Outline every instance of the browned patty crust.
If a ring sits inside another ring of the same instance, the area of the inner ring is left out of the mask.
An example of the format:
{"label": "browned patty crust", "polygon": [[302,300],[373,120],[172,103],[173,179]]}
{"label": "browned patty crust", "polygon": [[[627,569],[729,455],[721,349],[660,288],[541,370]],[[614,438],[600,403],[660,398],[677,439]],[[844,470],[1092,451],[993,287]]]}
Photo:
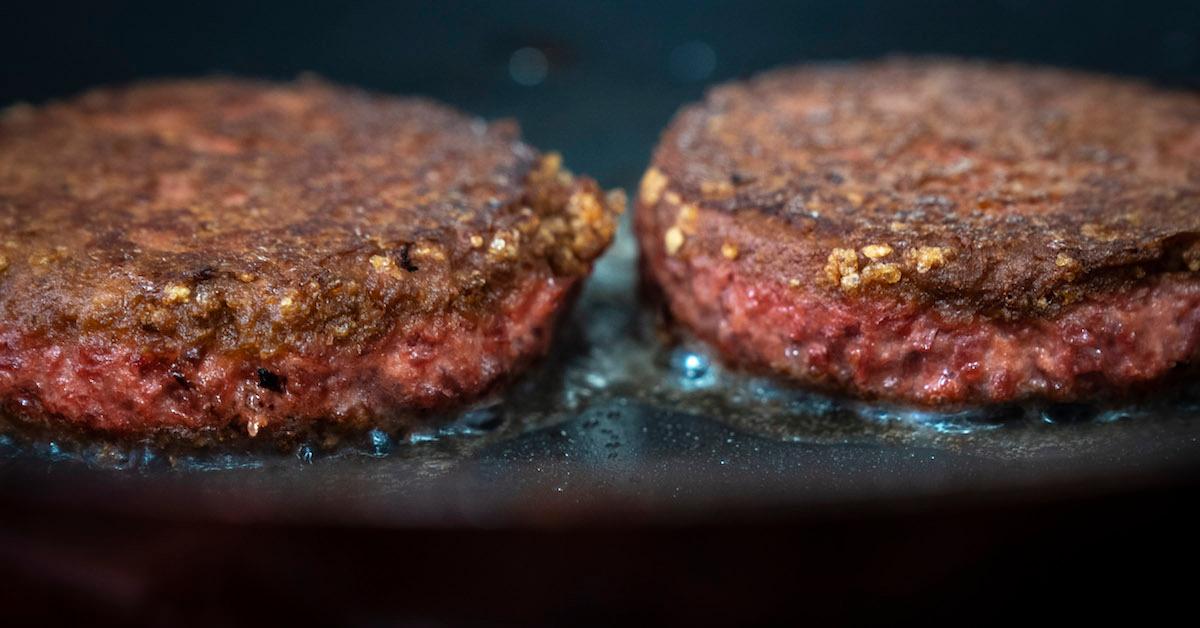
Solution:
{"label": "browned patty crust", "polygon": [[[865,395],[930,403],[1001,400],[1036,395],[1070,398],[1101,388],[1154,378],[1178,362],[1194,359],[1200,335],[1193,303],[1200,269],[1200,96],[1119,79],[1059,70],[977,62],[894,59],[874,63],[813,66],[778,71],[713,89],[703,103],[684,108],[666,131],[642,184],[637,217],[648,274],[665,288],[671,311],[736,361]],[[1168,328],[1156,336],[1132,338],[1132,329],[1091,330],[1079,351],[1104,353],[1099,367],[1072,350],[1035,357],[1037,341],[1063,341],[1065,321],[1086,318],[1094,325],[1109,325],[1102,312],[1134,310],[1123,297],[1153,288],[1156,305],[1137,316]],[[1149,355],[1130,357],[1143,342],[1159,342]],[[843,315],[845,324],[822,326]]]}
{"label": "browned patty crust", "polygon": [[[457,404],[477,397],[545,348],[549,324],[611,238],[620,198],[606,199],[593,181],[562,171],[557,155],[544,156],[520,141],[514,123],[475,120],[429,100],[376,96],[311,80],[284,84],[210,78],[94,90],[68,102],[9,108],[0,121],[0,400],[27,420],[70,423],[122,433],[238,427],[254,433],[266,425],[301,426],[315,420],[367,424]],[[97,381],[126,390],[105,390]]]}

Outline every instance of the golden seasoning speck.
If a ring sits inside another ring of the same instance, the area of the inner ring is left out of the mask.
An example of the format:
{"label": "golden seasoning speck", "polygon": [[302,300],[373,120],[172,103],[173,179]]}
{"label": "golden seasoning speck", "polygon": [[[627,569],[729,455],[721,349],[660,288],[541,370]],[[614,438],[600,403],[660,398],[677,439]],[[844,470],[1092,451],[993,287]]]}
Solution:
{"label": "golden seasoning speck", "polygon": [[581,191],[574,193],[569,197],[567,207],[567,213],[581,220],[588,225],[593,225],[604,218],[604,209],[595,195],[589,192]]}
{"label": "golden seasoning speck", "polygon": [[191,296],[191,289],[185,285],[176,284],[167,287],[164,292],[164,301],[167,303],[177,303],[186,302]]}
{"label": "golden seasoning speck", "polygon": [[664,244],[668,255],[674,255],[680,250],[684,243],[685,236],[678,226],[672,226],[665,231],[664,238]]}
{"label": "golden seasoning speck", "polygon": [[802,283],[800,279],[796,278],[792,278],[787,281],[790,288],[796,288],[800,287]]}
{"label": "golden seasoning speck", "polygon": [[470,243],[473,248],[481,248],[484,243],[484,238],[477,234],[470,236]]}
{"label": "golden seasoning speck", "polygon": [[374,255],[369,258],[369,262],[374,269],[379,272],[385,272],[392,264],[391,259],[385,256],[379,255]]}
{"label": "golden seasoning speck", "polygon": [[728,180],[706,181],[701,182],[701,194],[708,198],[722,198],[731,195],[734,191],[733,185]]}
{"label": "golden seasoning speck", "polygon": [[881,259],[892,254],[893,248],[887,244],[874,244],[865,246],[861,250],[863,255],[870,259],[875,260]]}
{"label": "golden seasoning speck", "polygon": [[865,284],[880,283],[887,284],[894,284],[900,281],[902,277],[902,273],[898,264],[892,263],[873,263],[864,268],[861,272],[862,282]]}
{"label": "golden seasoning speck", "polygon": [[950,250],[942,247],[923,246],[908,251],[907,256],[914,265],[918,273],[923,274],[940,267],[945,264]]}
{"label": "golden seasoning speck", "polygon": [[652,167],[646,171],[642,179],[639,190],[639,197],[642,202],[647,205],[656,205],[668,183],[667,177],[660,171],[656,168]]}
{"label": "golden seasoning speck", "polygon": [[727,242],[721,245],[721,255],[728,260],[736,260],[739,255],[739,250],[736,245]]}
{"label": "golden seasoning speck", "polygon": [[856,252],[852,249],[842,248],[834,248],[829,255],[825,269],[825,274],[832,284],[839,286],[844,290],[851,290],[857,288],[860,282],[860,277],[858,273],[858,261]]}
{"label": "golden seasoning speck", "polygon": [[1055,263],[1057,267],[1062,268],[1071,267],[1077,265],[1076,260],[1062,253],[1058,253],[1056,258]]}
{"label": "golden seasoning speck", "polygon": [[413,255],[417,257],[439,261],[443,261],[447,258],[444,253],[440,248],[424,244],[423,244],[416,247],[413,251]]}
{"label": "golden seasoning speck", "polygon": [[511,232],[505,232],[496,234],[488,245],[488,251],[490,255],[500,259],[513,259],[517,257],[520,248],[519,244],[520,236],[519,232],[513,231]]}
{"label": "golden seasoning speck", "polygon": [[293,289],[283,296],[278,303],[279,311],[281,315],[290,317],[298,312],[301,304],[297,300],[300,294]]}
{"label": "golden seasoning speck", "polygon": [[679,208],[676,218],[675,225],[683,231],[687,235],[693,235],[695,232],[699,211],[695,205],[691,204],[682,204]]}
{"label": "golden seasoning speck", "polygon": [[252,274],[243,272],[238,274],[237,278],[240,282],[245,283],[250,283],[255,282],[257,278]]}
{"label": "golden seasoning speck", "polygon": [[9,267],[9,262],[6,256],[0,254],[0,272],[4,271]]}

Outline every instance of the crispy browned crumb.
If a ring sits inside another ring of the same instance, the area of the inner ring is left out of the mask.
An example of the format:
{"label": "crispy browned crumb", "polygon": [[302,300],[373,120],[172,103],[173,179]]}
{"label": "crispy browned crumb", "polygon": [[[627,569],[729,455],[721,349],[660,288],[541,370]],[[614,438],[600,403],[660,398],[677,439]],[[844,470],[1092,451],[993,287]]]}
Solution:
{"label": "crispy browned crumb", "polygon": [[664,243],[668,254],[673,255],[677,254],[685,242],[685,237],[681,229],[677,226],[672,226],[665,231],[664,238]]}
{"label": "crispy browned crumb", "polygon": [[857,255],[853,249],[841,248],[835,248],[829,255],[824,270],[826,276],[832,284],[844,290],[853,290],[859,287],[861,279],[858,272],[858,262]]}

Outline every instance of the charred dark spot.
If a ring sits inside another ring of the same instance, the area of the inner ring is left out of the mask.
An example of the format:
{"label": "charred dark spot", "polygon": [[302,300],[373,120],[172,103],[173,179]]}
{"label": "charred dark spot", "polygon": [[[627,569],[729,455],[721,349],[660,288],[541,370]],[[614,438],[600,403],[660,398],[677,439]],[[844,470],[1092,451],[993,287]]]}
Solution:
{"label": "charred dark spot", "polygon": [[189,391],[192,387],[191,382],[186,377],[178,368],[173,367],[167,372],[177,384],[182,388]]}
{"label": "charred dark spot", "polygon": [[410,273],[418,271],[419,269],[412,261],[410,257],[410,251],[411,245],[406,243],[400,248],[398,261],[401,268]]}
{"label": "charred dark spot", "polygon": [[285,378],[263,367],[258,367],[256,372],[258,380],[258,386],[267,390],[279,393],[283,393],[286,382]]}
{"label": "charred dark spot", "polygon": [[751,183],[757,179],[751,174],[741,171],[734,171],[730,176],[730,180],[733,185],[739,186]]}
{"label": "charred dark spot", "polygon": [[201,282],[210,280],[216,277],[218,272],[216,268],[210,266],[206,266],[190,274],[190,279],[195,282]]}
{"label": "charred dark spot", "polygon": [[825,174],[826,180],[832,184],[839,185],[845,181],[844,177],[840,174],[836,172],[829,172]]}

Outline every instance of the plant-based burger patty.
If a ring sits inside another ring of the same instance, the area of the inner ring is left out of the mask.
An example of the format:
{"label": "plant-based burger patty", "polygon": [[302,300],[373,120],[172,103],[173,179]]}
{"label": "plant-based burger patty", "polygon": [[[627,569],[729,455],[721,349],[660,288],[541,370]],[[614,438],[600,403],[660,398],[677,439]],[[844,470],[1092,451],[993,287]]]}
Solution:
{"label": "plant-based burger patty", "polygon": [[542,155],[521,141],[512,122],[485,123],[428,100],[373,95],[307,79],[287,85],[225,78],[152,83],[92,91],[67,102],[11,107],[0,116],[0,401],[11,418],[44,426],[70,426],[117,435],[300,432],[313,425],[409,427],[422,416],[480,398],[547,349],[554,320],[613,235],[621,197],[606,198],[594,182],[562,170],[557,155]]}
{"label": "plant-based burger patty", "polygon": [[1153,381],[1200,353],[1200,96],[1126,80],[1052,69],[964,61],[891,59],[872,63],[825,65],[781,70],[712,90],[703,102],[682,109],[664,135],[640,187],[636,220],[645,276],[660,287],[672,315],[735,364],[859,396],[931,405],[996,402],[1035,397],[1069,400]]}

